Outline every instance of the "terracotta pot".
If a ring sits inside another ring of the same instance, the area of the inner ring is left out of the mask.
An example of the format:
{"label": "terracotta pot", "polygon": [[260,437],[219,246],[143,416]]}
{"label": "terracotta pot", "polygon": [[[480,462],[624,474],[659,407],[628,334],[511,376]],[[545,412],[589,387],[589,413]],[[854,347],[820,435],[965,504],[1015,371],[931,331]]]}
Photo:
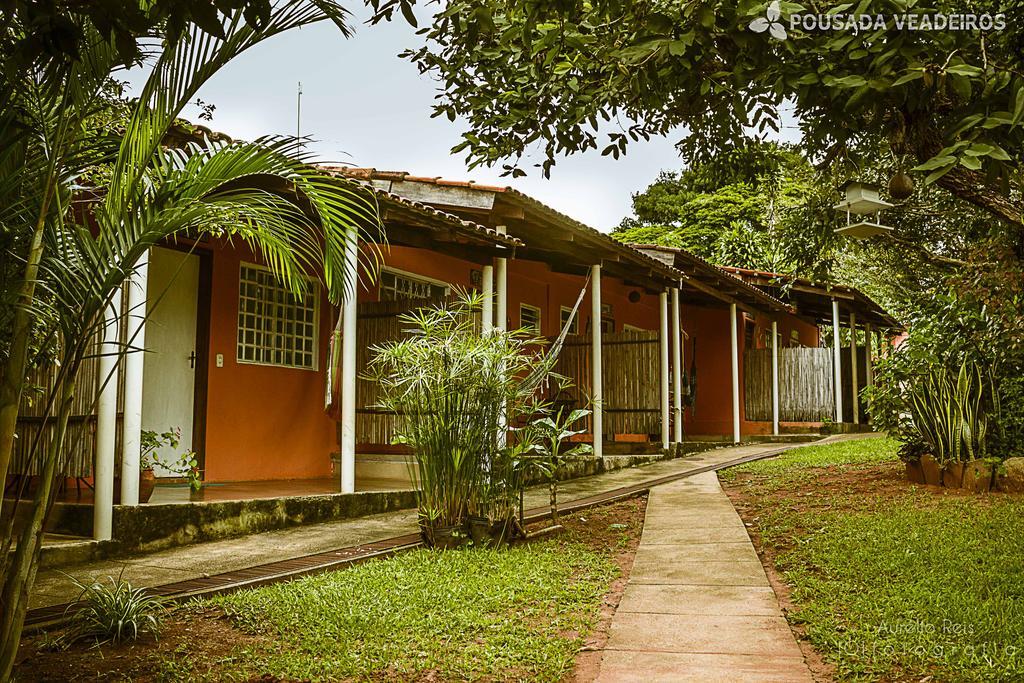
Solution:
{"label": "terracotta pot", "polygon": [[945,487],[950,488],[961,488],[963,479],[964,467],[964,463],[957,462],[947,464],[943,470],[942,477],[942,482]]}
{"label": "terracotta pot", "polygon": [[921,457],[920,461],[926,485],[942,486],[942,469],[938,461],[932,455],[926,454]]}
{"label": "terracotta pot", "polygon": [[987,492],[991,489],[993,477],[993,468],[991,464],[982,460],[974,460],[964,464],[964,468],[962,484],[962,488],[979,493],[983,493]]}
{"label": "terracotta pot", "polygon": [[905,461],[905,470],[907,479],[912,483],[925,485],[925,478],[921,463],[919,459]]}
{"label": "terracotta pot", "polygon": [[147,469],[140,472],[139,489],[139,503],[148,503],[154,491],[156,484],[156,478],[152,469]]}

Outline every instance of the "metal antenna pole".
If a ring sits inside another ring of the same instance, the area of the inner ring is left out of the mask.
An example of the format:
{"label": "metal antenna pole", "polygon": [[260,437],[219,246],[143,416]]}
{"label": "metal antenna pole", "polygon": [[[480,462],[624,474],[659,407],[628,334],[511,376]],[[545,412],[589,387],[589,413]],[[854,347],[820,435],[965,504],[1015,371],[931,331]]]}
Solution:
{"label": "metal antenna pole", "polygon": [[301,140],[301,107],[302,85],[299,80],[297,90],[297,103],[296,126],[296,136],[298,148],[301,150],[302,145]]}

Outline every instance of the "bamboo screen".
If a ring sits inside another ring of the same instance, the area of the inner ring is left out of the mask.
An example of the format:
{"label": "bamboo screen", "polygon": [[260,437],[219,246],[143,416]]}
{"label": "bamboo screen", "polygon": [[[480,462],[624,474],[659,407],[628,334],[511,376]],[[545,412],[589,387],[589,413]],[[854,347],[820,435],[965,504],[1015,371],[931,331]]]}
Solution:
{"label": "bamboo screen", "polygon": [[[834,386],[832,350],[828,348],[779,348],[779,405],[780,421],[795,422],[820,422],[834,418]],[[746,419],[753,421],[772,421],[772,349],[751,349],[746,352],[744,359]]]}
{"label": "bamboo screen", "polygon": [[[456,297],[449,296],[445,298],[370,302],[360,304],[358,308],[357,337],[357,382],[356,437],[359,444],[390,445],[395,434],[396,420],[394,414],[376,407],[380,397],[380,390],[378,384],[365,377],[373,352],[373,347],[382,343],[401,339],[407,326],[399,319],[402,314],[421,308],[456,302]],[[480,328],[480,316],[477,312],[475,324],[478,333]]]}
{"label": "bamboo screen", "polygon": [[[602,380],[604,399],[604,437],[620,434],[657,434],[660,430],[660,366],[659,333],[655,331],[625,331],[602,334]],[[569,335],[556,365],[556,372],[569,378],[571,385],[552,397],[556,402],[571,408],[588,407],[591,382],[591,341],[589,335]]]}

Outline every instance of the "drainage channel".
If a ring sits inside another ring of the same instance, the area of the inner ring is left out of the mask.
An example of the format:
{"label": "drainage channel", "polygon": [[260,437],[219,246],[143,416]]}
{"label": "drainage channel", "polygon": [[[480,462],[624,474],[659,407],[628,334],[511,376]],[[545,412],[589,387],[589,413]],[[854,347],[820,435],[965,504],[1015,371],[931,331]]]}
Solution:
{"label": "drainage channel", "polygon": [[[147,589],[151,595],[162,597],[171,602],[184,602],[194,598],[218,595],[345,568],[374,559],[389,557],[401,552],[423,546],[418,532],[379,541],[254,566],[243,569],[161,585]],[[641,495],[653,487],[687,478],[708,472],[776,456],[794,447],[789,445],[772,451],[753,454],[652,479],[571,501],[559,507],[562,514],[571,513]],[[25,633],[56,627],[68,620],[76,609],[76,602],[28,610],[25,620]],[[525,523],[534,523],[550,517],[549,507],[537,507],[525,511]]]}

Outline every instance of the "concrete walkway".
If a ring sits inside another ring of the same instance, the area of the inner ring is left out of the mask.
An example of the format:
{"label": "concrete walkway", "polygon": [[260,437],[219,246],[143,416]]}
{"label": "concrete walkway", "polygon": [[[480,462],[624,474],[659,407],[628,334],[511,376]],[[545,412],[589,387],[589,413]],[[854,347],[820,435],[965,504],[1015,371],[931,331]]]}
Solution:
{"label": "concrete walkway", "polygon": [[629,582],[613,620],[598,679],[602,682],[711,681],[813,681],[811,675],[750,540],[744,524],[720,486],[714,471],[651,489],[643,533]]}
{"label": "concrete walkway", "polygon": [[[123,571],[123,576],[135,586],[155,586],[237,570],[261,564],[387,539],[416,531],[416,514],[414,509],[260,533],[241,537],[179,547],[148,554],[41,571],[30,599],[30,609],[73,601],[79,594],[70,577],[85,583],[117,576]],[[560,486],[560,501],[564,503],[588,497],[610,490],[696,469],[749,455],[771,452],[807,444],[760,443],[756,444],[720,448],[686,457],[564,482]],[[528,489],[525,498],[526,508],[546,506],[548,502],[547,486]]]}

